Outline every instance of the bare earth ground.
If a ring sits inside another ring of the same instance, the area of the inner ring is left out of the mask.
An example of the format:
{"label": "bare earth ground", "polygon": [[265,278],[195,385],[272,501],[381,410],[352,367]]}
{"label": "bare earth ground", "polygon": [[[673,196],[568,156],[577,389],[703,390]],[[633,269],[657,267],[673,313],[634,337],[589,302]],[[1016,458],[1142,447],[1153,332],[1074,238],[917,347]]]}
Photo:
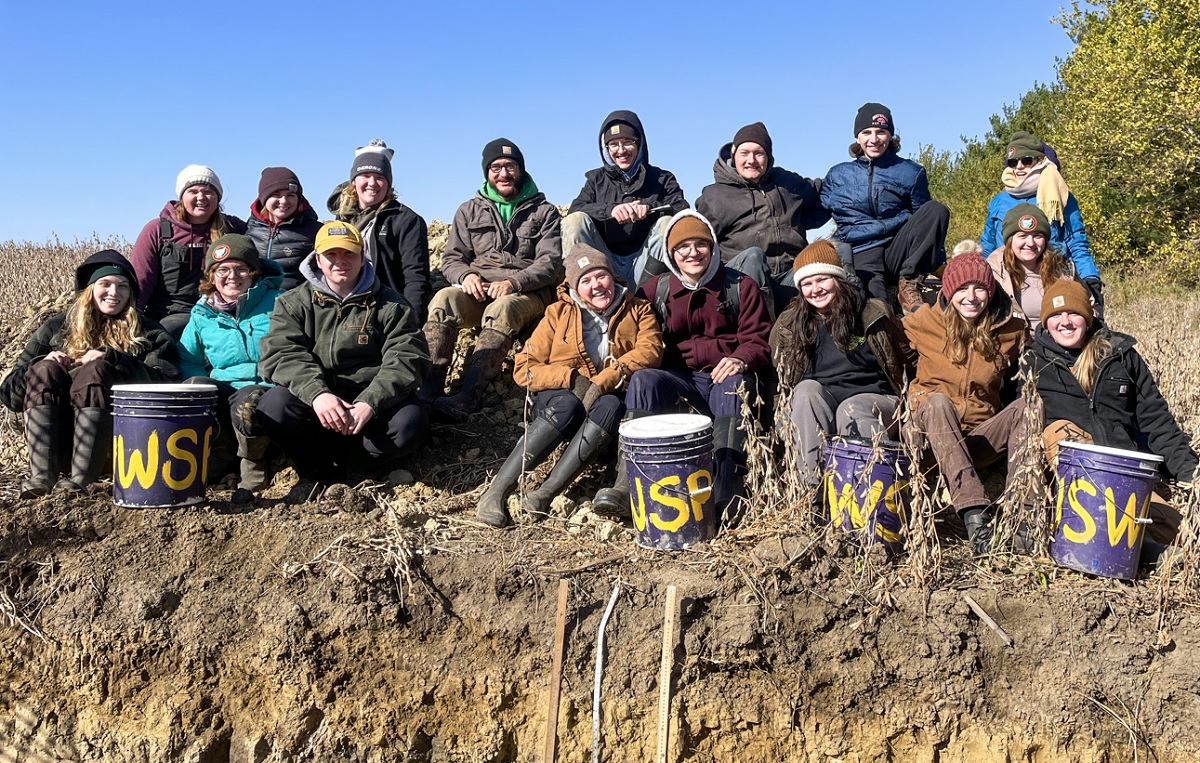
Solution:
{"label": "bare earth ground", "polygon": [[[637,549],[631,528],[597,519],[581,503],[607,475],[593,469],[548,519],[499,532],[476,524],[471,513],[480,488],[520,434],[521,411],[512,385],[497,385],[483,414],[465,427],[438,427],[430,444],[405,465],[416,484],[337,487],[301,507],[284,504],[288,473],[249,511],[228,504],[229,489],[213,489],[211,502],[198,508],[137,510],[114,507],[105,483],[83,498],[16,501],[25,455],[11,422],[0,443],[0,643],[0,762],[87,761],[541,761],[544,747],[558,579],[570,581],[557,761],[592,758],[592,699],[598,627],[615,581],[623,586],[608,624],[602,687],[601,760],[627,763],[655,760],[665,588],[677,584],[683,599],[672,681],[670,761],[998,761],[1194,761],[1200,759],[1200,620],[1194,600],[1165,606],[1157,576],[1131,583],[1093,579],[1035,559],[1000,557],[974,564],[953,518],[938,515],[941,562],[931,567],[902,559],[889,565],[805,521],[797,506],[755,504],[741,524],[698,549],[671,554]],[[1135,335],[1189,433],[1197,430],[1196,366],[1200,301],[1192,297],[1122,299],[1115,289],[1112,324]],[[1011,648],[967,607],[964,593],[980,604],[1013,640]],[[21,338],[20,314],[0,320],[7,338]],[[56,283],[31,297],[53,295],[70,270],[60,268]]]}

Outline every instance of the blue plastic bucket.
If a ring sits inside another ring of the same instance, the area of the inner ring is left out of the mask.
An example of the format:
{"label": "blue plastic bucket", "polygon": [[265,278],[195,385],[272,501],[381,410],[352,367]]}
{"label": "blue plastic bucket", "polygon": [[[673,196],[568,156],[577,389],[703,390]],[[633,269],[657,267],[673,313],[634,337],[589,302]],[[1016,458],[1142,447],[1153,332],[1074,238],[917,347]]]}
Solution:
{"label": "blue plastic bucket", "polygon": [[217,387],[204,384],[127,384],[113,386],[113,480],[114,504],[129,507],[178,507],[204,501],[209,458],[214,430],[214,411],[217,399]]}
{"label": "blue plastic bucket", "polygon": [[712,421],[706,416],[691,414],[668,414],[639,418],[624,422],[619,429],[620,450],[627,463],[632,515],[639,545],[650,549],[679,550],[714,537],[718,528],[712,491],[713,478]]}
{"label": "blue plastic bucket", "polygon": [[906,493],[911,462],[896,443],[881,443],[877,451],[870,440],[836,437],[826,445],[825,509],[830,522],[868,543],[880,543],[889,554],[898,554],[903,548],[906,524]]}
{"label": "blue plastic bucket", "polygon": [[1151,522],[1148,516],[1150,501],[1163,458],[1155,455],[1082,443],[1064,442],[1060,446],[1057,469],[1057,496],[1055,508],[1055,532],[1050,548],[1051,557],[1057,565],[1104,577],[1131,579],[1136,578],[1145,525]]}

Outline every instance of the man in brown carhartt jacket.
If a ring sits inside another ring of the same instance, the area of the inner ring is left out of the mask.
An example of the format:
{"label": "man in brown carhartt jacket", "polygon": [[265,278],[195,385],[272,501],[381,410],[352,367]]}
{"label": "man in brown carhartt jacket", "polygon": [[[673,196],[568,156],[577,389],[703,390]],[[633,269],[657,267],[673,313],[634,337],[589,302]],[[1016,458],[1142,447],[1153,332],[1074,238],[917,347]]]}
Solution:
{"label": "man in brown carhartt jacket", "polygon": [[[516,334],[536,320],[555,299],[555,288],[562,279],[561,217],[556,207],[547,201],[525,169],[523,154],[515,144],[501,137],[484,147],[482,165],[486,181],[478,192],[456,211],[441,268],[452,286],[441,289],[432,300],[425,329],[433,365],[421,388],[420,399],[448,418],[460,421],[479,408],[479,393],[498,373]],[[441,397],[459,329],[482,327],[459,393],[452,397]]]}

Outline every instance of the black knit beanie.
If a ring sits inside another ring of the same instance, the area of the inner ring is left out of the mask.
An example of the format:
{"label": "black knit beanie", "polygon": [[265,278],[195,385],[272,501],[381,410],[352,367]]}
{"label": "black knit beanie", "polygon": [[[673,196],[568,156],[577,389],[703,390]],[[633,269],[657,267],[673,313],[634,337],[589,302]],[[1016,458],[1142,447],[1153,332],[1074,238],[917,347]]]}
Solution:
{"label": "black knit beanie", "polygon": [[383,176],[387,182],[390,189],[393,185],[393,178],[391,160],[394,154],[394,150],[388,147],[382,140],[374,139],[367,145],[356,149],[350,175],[351,182],[359,175],[367,173],[374,173]]}
{"label": "black knit beanie", "polygon": [[872,127],[886,130],[894,136],[896,132],[891,111],[884,105],[877,103],[865,103],[858,111],[854,124],[854,134],[855,138],[864,130]]}
{"label": "black knit beanie", "polygon": [[505,138],[498,138],[485,145],[482,154],[482,169],[486,180],[489,166],[498,159],[506,158],[515,161],[523,176],[526,172],[524,158],[519,148],[511,141]]}
{"label": "black knit beanie", "polygon": [[767,154],[769,162],[773,164],[773,150],[771,138],[765,126],[761,121],[745,126],[738,130],[733,139],[732,143],[734,153],[740,144],[748,142],[755,143],[763,147]]}

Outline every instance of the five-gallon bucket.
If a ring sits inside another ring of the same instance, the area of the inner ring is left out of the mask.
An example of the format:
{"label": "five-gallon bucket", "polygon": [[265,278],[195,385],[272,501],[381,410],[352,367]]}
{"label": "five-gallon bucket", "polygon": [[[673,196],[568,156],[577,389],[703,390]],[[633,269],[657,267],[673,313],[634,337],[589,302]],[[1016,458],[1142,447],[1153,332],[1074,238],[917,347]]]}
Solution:
{"label": "five-gallon bucket", "polygon": [[1080,443],[1064,442],[1060,444],[1057,469],[1057,493],[1054,537],[1050,547],[1051,558],[1059,565],[1094,575],[1124,579],[1136,578],[1145,525],[1150,523],[1148,516],[1150,500],[1163,458],[1150,454]]}
{"label": "five-gallon bucket", "polygon": [[217,394],[216,386],[205,384],[125,384],[113,386],[113,449],[114,501],[117,505],[132,507],[169,507],[193,504],[204,500]]}
{"label": "five-gallon bucket", "polygon": [[716,536],[717,520],[712,492],[713,477],[712,420],[705,416],[692,414],[669,414],[639,418],[624,422],[619,429],[620,450],[627,463],[633,519],[639,545],[651,549],[679,550]]}
{"label": "five-gallon bucket", "polygon": [[879,543],[891,554],[899,553],[903,547],[906,522],[904,492],[907,487],[910,462],[897,443],[885,442],[876,447],[868,440],[838,437],[832,439],[826,447],[825,503],[831,523],[862,538],[866,543]]}

